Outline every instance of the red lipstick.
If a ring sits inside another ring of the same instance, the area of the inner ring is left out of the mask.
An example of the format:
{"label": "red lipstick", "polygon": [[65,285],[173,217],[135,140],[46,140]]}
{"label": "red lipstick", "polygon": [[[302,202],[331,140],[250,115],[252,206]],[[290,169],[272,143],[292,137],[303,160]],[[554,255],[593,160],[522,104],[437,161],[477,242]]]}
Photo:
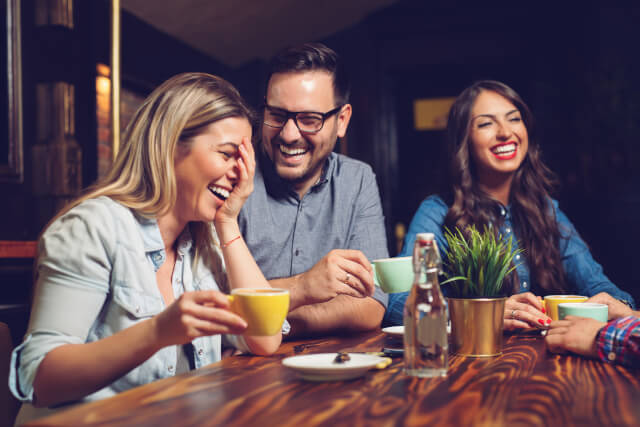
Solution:
{"label": "red lipstick", "polygon": [[[518,144],[513,141],[503,143],[493,146],[491,149],[492,154],[497,158],[501,160],[509,160],[514,158],[517,154],[518,148]],[[501,147],[505,147],[506,146],[513,146],[513,150],[505,151],[499,151]]]}

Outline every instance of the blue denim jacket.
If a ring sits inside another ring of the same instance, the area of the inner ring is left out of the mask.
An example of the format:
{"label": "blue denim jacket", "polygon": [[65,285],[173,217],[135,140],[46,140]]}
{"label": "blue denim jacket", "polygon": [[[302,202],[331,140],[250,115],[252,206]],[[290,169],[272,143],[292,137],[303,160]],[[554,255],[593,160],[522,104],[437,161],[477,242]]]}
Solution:
{"label": "blue denim jacket", "polygon": [[[552,204],[560,231],[561,237],[559,248],[567,282],[572,288],[572,292],[587,296],[592,296],[600,292],[607,292],[615,298],[628,302],[631,306],[635,307],[633,299],[630,294],[619,289],[604,275],[602,268],[593,258],[586,244],[580,237],[577,231],[567,217],[558,207],[557,201],[553,200]],[[433,232],[443,257],[445,257],[448,247],[443,230],[444,219],[449,208],[439,196],[434,195],[427,198],[422,202],[411,223],[405,239],[402,253],[397,256],[411,256],[416,235],[421,232]],[[390,294],[388,307],[382,325],[399,325],[403,323],[403,308],[408,292]],[[523,255],[516,255],[514,262],[519,263],[516,268],[520,283],[519,292],[531,291],[530,274],[526,259]],[[511,215],[509,207],[503,207],[501,213],[504,217],[504,222],[500,230],[505,239],[511,238],[513,242],[517,243],[517,237],[513,231]],[[442,289],[445,294],[447,289]],[[514,244],[514,250],[518,248]]]}
{"label": "blue denim jacket", "polygon": [[[155,274],[166,258],[163,241],[156,220],[143,218],[110,198],[101,197],[83,202],[55,221],[46,231],[39,242],[38,252],[36,293],[26,338],[13,352],[11,361],[9,385],[14,396],[24,402],[33,402],[33,383],[37,369],[48,352],[61,345],[94,342],[160,313],[165,305],[157,285]],[[222,254],[216,261],[217,265],[205,267],[201,261],[196,271],[192,270],[193,253],[191,236],[187,227],[178,240],[178,248],[172,281],[175,298],[187,291],[226,288],[226,277]],[[178,346],[169,346],[160,350],[146,361],[109,385],[84,398],[83,401],[97,400],[152,381],[174,375],[176,368]],[[221,360],[221,335],[193,339],[193,365],[197,368]],[[228,336],[231,345],[248,350],[241,337]]]}

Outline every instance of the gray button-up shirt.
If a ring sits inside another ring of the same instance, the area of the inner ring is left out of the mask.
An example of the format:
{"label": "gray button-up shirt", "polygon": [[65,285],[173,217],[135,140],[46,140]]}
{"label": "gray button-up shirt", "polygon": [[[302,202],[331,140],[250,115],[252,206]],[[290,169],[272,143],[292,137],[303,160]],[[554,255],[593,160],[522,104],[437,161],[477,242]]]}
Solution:
{"label": "gray button-up shirt", "polygon": [[[388,256],[384,219],[376,179],[370,166],[360,161],[332,152],[326,162],[321,179],[301,199],[289,184],[278,177],[269,159],[260,157],[254,180],[254,190],[243,207],[239,217],[239,223],[242,234],[256,261],[267,279],[288,277],[308,271],[332,249],[356,249],[362,251],[370,261]],[[386,307],[388,297],[376,286],[373,297]]]}

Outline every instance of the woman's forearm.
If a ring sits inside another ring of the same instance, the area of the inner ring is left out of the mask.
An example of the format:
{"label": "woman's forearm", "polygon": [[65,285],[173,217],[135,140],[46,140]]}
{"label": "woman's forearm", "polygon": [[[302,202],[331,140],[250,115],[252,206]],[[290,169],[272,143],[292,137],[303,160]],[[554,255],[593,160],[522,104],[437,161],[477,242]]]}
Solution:
{"label": "woman's forearm", "polygon": [[220,241],[222,252],[225,262],[228,279],[231,288],[267,288],[271,287],[255,261],[240,232],[237,221],[219,224],[216,224],[216,228]]}
{"label": "woman's forearm", "polygon": [[34,381],[34,405],[40,407],[49,406],[60,403],[77,400],[103,388],[144,362],[161,348],[160,341],[156,335],[155,318],[137,324],[98,341],[84,344],[67,344],[50,351],[45,357],[38,368]]}
{"label": "woman's forearm", "polygon": [[[231,289],[240,288],[269,288],[271,286],[256,263],[241,234],[237,222],[231,222],[222,224],[216,224],[216,230],[220,239],[222,252],[225,260],[226,270]],[[273,353],[278,349],[282,339],[281,333],[274,336],[267,337],[243,336],[252,353],[260,355],[268,355]]]}

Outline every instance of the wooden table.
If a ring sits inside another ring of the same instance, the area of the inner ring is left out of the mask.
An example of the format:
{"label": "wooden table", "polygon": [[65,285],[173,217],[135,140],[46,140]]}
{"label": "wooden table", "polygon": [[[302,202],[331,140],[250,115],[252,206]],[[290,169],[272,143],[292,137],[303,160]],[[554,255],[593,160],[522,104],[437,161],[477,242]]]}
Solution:
{"label": "wooden table", "polygon": [[274,357],[235,356],[196,371],[143,386],[102,401],[85,404],[29,424],[33,426],[108,425],[121,426],[257,426],[370,425],[481,425],[485,426],[546,425],[640,425],[640,369],[628,369],[574,356],[551,355],[547,352],[540,334],[506,336],[503,356],[491,358],[451,357],[448,378],[417,379],[404,376],[402,358],[397,358],[384,370],[370,371],[362,378],[346,381],[317,383],[300,380],[279,362],[286,356],[346,350],[379,351],[388,339],[378,332],[355,337],[332,337],[285,343]]}

